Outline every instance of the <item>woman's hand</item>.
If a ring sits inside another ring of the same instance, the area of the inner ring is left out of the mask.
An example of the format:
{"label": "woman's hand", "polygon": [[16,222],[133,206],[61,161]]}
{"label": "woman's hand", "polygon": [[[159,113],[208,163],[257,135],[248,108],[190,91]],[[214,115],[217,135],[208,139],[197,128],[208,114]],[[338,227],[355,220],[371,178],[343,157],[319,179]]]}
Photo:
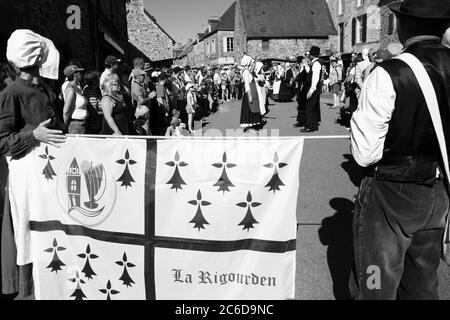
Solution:
{"label": "woman's hand", "polygon": [[52,119],[48,119],[48,120],[40,124],[33,132],[35,139],[39,141],[53,146],[59,148],[58,144],[64,143],[66,139],[66,135],[63,135],[63,132],[59,130],[52,130],[47,128],[46,126],[50,124],[51,120]]}

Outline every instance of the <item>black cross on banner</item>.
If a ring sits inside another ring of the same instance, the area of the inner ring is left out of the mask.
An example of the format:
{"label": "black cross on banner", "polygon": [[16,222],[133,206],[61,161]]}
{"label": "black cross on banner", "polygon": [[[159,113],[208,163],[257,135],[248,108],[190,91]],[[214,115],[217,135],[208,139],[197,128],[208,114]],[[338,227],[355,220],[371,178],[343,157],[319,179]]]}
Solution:
{"label": "black cross on banner", "polygon": [[[155,272],[156,267],[155,254],[155,249],[173,249],[186,251],[220,253],[251,251],[255,252],[281,254],[292,252],[296,250],[296,239],[285,241],[271,241],[255,239],[245,239],[233,241],[218,241],[157,236],[155,230],[157,160],[158,156],[157,139],[148,139],[147,144],[147,151],[145,169],[145,234],[134,234],[96,230],[85,226],[64,224],[59,221],[30,222],[31,231],[41,233],[60,231],[71,237],[81,236],[85,238],[107,243],[138,246],[145,250],[143,265],[145,284],[145,299],[150,300],[157,300]],[[72,296],[79,300],[85,298],[83,287],[89,284],[89,280],[102,272],[92,266],[101,254],[88,245],[83,247],[83,252],[77,252],[79,262],[86,267],[73,275],[70,281],[77,284],[76,289]],[[126,287],[132,287],[136,280],[132,273],[138,263],[131,258],[126,252],[119,252],[115,264],[122,275],[120,279]],[[63,244],[55,238],[55,243],[48,246],[49,251],[45,253],[53,263],[53,269],[63,268],[64,261],[58,256]],[[120,291],[125,287],[115,288],[107,278],[100,291],[106,299],[118,299]],[[242,201],[248,201],[241,205],[243,220],[246,213],[258,210],[258,199],[253,199],[250,193],[243,195]],[[125,157],[119,164],[132,166],[138,159],[132,160],[128,149]],[[207,205],[199,190],[195,203],[198,208]],[[134,188],[130,183],[126,183],[127,190]],[[217,194],[217,186],[210,185],[213,191]],[[247,231],[251,228],[250,224],[243,224]],[[175,190],[172,194],[178,194],[183,190]],[[90,276],[82,280],[80,277],[86,274]],[[216,176],[211,178],[217,180]],[[51,267],[48,271],[52,271]]]}

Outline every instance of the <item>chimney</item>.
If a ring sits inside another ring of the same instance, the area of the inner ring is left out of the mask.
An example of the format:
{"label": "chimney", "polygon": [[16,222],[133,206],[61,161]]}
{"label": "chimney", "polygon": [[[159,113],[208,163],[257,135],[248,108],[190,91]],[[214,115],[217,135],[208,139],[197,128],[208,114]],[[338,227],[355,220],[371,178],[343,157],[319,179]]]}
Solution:
{"label": "chimney", "polygon": [[210,33],[218,29],[218,27],[220,23],[220,19],[218,18],[212,18],[208,20],[208,33]]}

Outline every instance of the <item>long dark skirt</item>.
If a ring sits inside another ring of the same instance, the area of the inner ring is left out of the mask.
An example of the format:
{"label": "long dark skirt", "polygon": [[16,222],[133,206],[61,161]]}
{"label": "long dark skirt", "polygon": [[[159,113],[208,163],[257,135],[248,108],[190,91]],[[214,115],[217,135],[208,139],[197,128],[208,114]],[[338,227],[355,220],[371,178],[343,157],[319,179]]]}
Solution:
{"label": "long dark skirt", "polygon": [[283,81],[281,84],[280,91],[278,99],[281,102],[288,102],[292,101],[293,95],[293,91],[289,84],[289,82]]}
{"label": "long dark skirt", "polygon": [[319,102],[319,109],[320,107],[320,94],[316,89],[316,91],[309,100],[308,99],[306,103],[305,114],[305,126],[306,128],[311,130],[312,131],[318,131],[318,123],[320,118],[320,114],[318,114],[317,106]]}
{"label": "long dark skirt", "polygon": [[[246,128],[256,126],[261,124],[262,122],[262,117],[260,113],[253,113],[250,108],[247,94],[244,94],[242,104],[240,121],[241,127]],[[258,96],[254,97],[253,98],[253,103],[257,103]]]}

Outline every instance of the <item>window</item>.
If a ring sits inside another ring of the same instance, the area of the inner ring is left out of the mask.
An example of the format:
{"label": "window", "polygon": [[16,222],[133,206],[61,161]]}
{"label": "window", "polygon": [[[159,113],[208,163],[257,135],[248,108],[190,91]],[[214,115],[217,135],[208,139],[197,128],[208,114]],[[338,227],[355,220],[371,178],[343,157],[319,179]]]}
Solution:
{"label": "window", "polygon": [[364,5],[364,0],[357,0],[357,7],[359,7],[363,5]]}
{"label": "window", "polygon": [[227,37],[223,38],[223,52],[227,53],[228,52],[234,52],[234,38],[230,37]]}
{"label": "window", "polygon": [[234,52],[234,38],[227,38],[227,52]]}
{"label": "window", "polygon": [[343,13],[343,0],[338,0],[338,15],[342,15]]}
{"label": "window", "polygon": [[71,191],[76,192],[77,190],[77,184],[75,180],[72,180],[71,183]]}
{"label": "window", "polygon": [[206,42],[206,55],[209,56],[210,56],[211,52],[210,43],[208,42],[210,41]]}
{"label": "window", "polygon": [[367,37],[367,15],[363,15],[361,16],[353,19],[352,24],[352,45],[354,45],[358,43],[366,43]]}
{"label": "window", "polygon": [[214,38],[211,42],[211,55],[215,55],[216,53],[216,45],[215,40]]}
{"label": "window", "polygon": [[396,33],[397,33],[397,23],[396,16],[394,14],[390,14],[389,17],[388,34],[388,35],[392,35]]}
{"label": "window", "polygon": [[340,23],[342,24],[339,24],[339,29],[340,45],[340,52],[343,53],[344,51],[344,23]]}
{"label": "window", "polygon": [[262,51],[269,51],[270,49],[270,41],[268,40],[262,40]]}

